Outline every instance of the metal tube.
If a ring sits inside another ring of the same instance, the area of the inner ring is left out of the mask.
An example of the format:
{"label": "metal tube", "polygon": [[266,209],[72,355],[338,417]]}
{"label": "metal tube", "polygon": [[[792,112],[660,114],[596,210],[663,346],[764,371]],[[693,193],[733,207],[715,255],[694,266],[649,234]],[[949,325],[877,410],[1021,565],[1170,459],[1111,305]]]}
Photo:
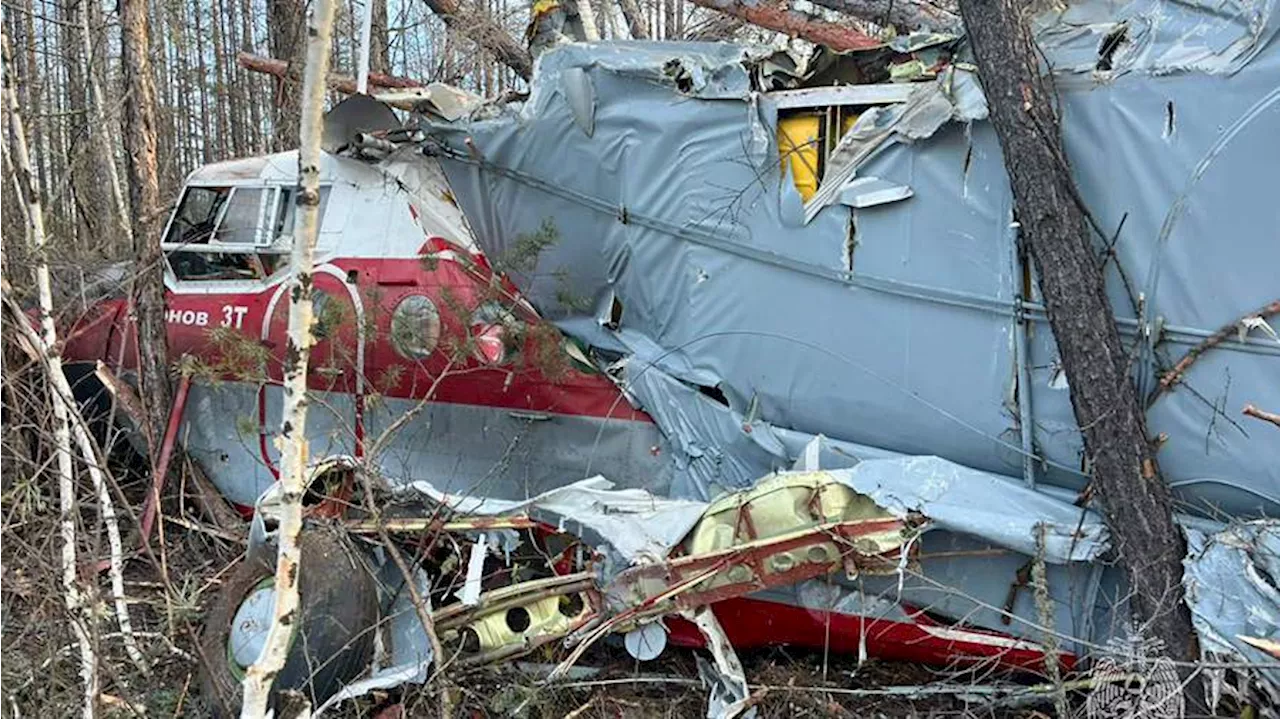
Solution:
{"label": "metal tube", "polygon": [[1015,323],[1016,358],[1018,375],[1017,384],[1018,411],[1021,437],[1024,481],[1028,486],[1034,488],[1036,484],[1033,447],[1033,422],[1031,404],[1031,381],[1027,334],[1027,320],[1019,310]]}
{"label": "metal tube", "polygon": [[146,499],[141,520],[141,535],[144,543],[149,544],[149,535],[157,513],[160,494],[167,476],[168,468],[190,388],[190,376],[184,373],[180,381],[163,439],[153,478],[152,490]]}

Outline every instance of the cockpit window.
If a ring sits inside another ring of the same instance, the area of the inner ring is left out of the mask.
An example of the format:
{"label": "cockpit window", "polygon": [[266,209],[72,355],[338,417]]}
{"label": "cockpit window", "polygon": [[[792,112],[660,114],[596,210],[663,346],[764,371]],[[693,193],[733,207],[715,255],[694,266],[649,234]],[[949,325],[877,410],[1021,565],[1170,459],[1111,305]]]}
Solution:
{"label": "cockpit window", "polygon": [[225,203],[226,207],[214,237],[217,242],[233,244],[259,244],[260,240],[264,202],[267,198],[268,193],[275,191],[264,188],[252,188],[238,187],[233,191],[229,200]]}
{"label": "cockpit window", "polygon": [[[277,242],[291,245],[296,213],[295,188],[281,188],[275,216],[273,236]],[[325,215],[330,188],[326,186],[322,186],[319,191],[318,217],[322,220]]]}
{"label": "cockpit window", "polygon": [[[239,187],[193,186],[186,189],[166,235],[163,247],[175,278],[181,281],[241,281],[265,280],[285,266],[292,243],[292,228],[294,215],[293,188],[273,186]],[[323,219],[330,187],[320,189],[320,215]]]}
{"label": "cockpit window", "polygon": [[230,188],[222,187],[189,187],[184,194],[181,204],[174,217],[164,242],[176,244],[207,243],[213,234],[222,208],[230,194]]}

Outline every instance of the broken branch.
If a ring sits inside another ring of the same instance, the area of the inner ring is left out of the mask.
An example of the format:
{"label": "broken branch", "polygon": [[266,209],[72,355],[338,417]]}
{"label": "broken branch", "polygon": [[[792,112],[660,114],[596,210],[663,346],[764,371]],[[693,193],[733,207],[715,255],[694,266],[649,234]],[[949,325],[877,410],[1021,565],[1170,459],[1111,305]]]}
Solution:
{"label": "broken branch", "polygon": [[[237,63],[244,69],[281,78],[288,76],[290,63],[283,60],[262,56],[240,51],[237,55]],[[372,88],[384,88],[405,89],[422,87],[424,83],[414,80],[378,73],[368,73],[368,85]],[[326,85],[329,89],[348,94],[357,94],[357,83],[354,78],[330,72],[326,78]]]}
{"label": "broken branch", "polygon": [[1258,408],[1252,404],[1248,404],[1242,409],[1242,414],[1272,423],[1280,428],[1280,414],[1265,411]]}
{"label": "broken branch", "polygon": [[891,25],[900,29],[916,29],[927,28],[936,32],[957,33],[962,31],[961,19],[955,14],[927,2],[918,0],[813,0],[817,5],[881,25]]}
{"label": "broken branch", "polygon": [[1280,299],[1272,301],[1258,310],[1247,314],[1221,327],[1182,356],[1170,371],[1161,378],[1156,395],[1148,404],[1149,405],[1162,393],[1178,382],[1191,366],[1201,355],[1220,344],[1238,331],[1242,323],[1251,318],[1266,319],[1280,313]]}

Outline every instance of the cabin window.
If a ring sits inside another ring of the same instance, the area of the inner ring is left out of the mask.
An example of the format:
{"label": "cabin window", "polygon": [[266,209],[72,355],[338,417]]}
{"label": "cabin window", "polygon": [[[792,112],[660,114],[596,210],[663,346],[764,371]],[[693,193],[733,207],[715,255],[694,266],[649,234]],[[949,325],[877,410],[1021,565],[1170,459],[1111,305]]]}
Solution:
{"label": "cabin window", "polygon": [[183,281],[238,280],[262,280],[274,274],[276,270],[286,264],[287,258],[283,252],[205,252],[190,250],[173,251],[169,256],[170,266],[176,278]]}
{"label": "cabin window", "polygon": [[[163,246],[173,275],[179,281],[246,281],[265,280],[284,268],[291,250],[293,222],[295,216],[294,187],[193,186],[187,188],[169,226]],[[322,187],[320,193],[320,215],[323,220],[330,188]]]}

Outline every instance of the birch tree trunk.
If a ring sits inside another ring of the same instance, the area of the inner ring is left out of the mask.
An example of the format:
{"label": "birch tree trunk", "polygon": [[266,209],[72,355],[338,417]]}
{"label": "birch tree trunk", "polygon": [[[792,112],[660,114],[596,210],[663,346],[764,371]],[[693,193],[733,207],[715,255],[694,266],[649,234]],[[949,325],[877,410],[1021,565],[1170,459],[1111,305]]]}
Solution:
{"label": "birch tree trunk", "polygon": [[313,255],[318,230],[322,119],[335,4],[334,0],[318,0],[308,26],[307,62],[304,76],[299,158],[299,186],[292,255],[292,278],[283,382],[283,402],[281,432],[277,440],[280,456],[281,506],[280,510],[273,618],[261,657],[245,672],[242,717],[249,719],[263,716],[270,700],[273,681],[286,662],[298,608],[299,540],[302,528],[302,499],[305,487],[308,446],[306,435],[308,362],[313,340]]}
{"label": "birch tree trunk", "polygon": [[1185,549],[1182,533],[1174,521],[1169,487],[1162,478],[1147,435],[1144,418],[1105,288],[1102,265],[1090,239],[1085,210],[1078,200],[1062,146],[1056,99],[1040,73],[1039,60],[1023,6],[1013,0],[960,0],[960,8],[971,42],[1012,187],[1022,238],[1036,264],[1041,292],[1069,383],[1074,413],[1092,469],[1091,486],[1096,489],[1122,565],[1128,573],[1132,593],[1130,603],[1145,635],[1161,640],[1166,656],[1181,660],[1197,656],[1190,614],[1183,600],[1182,565]]}
{"label": "birch tree trunk", "polygon": [[[60,555],[64,596],[72,631],[79,649],[83,704],[82,715],[87,719],[95,717],[99,683],[97,661],[91,637],[95,616],[86,605],[80,591],[76,558],[76,515],[78,511],[71,453],[69,415],[65,404],[56,397],[54,403],[54,440],[59,480],[61,551]],[[51,372],[62,372],[52,308],[52,291],[47,259],[47,244],[41,202],[32,181],[31,162],[18,103],[8,37],[5,33],[0,39],[3,56],[3,87],[10,128],[11,157],[17,176],[17,185],[26,208],[27,230],[34,257],[40,311],[41,343],[48,356]]]}
{"label": "birch tree trunk", "polygon": [[161,225],[156,147],[155,89],[151,72],[148,17],[146,0],[121,0],[122,50],[121,60],[126,91],[124,137],[133,220],[134,251],[139,260],[133,291],[133,308],[137,318],[137,343],[139,351],[140,389],[147,411],[149,445],[152,449],[152,467],[160,444],[159,435],[166,427],[171,401],[171,395],[167,373],[168,361],[160,229]]}
{"label": "birch tree trunk", "polygon": [[583,28],[584,40],[588,42],[598,42],[600,37],[593,7],[592,6],[590,0],[577,0],[577,5],[581,22]]}

